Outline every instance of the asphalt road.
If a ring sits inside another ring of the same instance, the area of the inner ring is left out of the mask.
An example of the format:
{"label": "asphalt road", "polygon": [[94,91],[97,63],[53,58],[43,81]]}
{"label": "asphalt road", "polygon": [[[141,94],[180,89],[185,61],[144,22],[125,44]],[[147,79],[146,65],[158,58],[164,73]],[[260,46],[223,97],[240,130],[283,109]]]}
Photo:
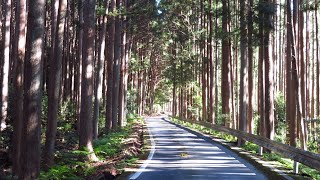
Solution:
{"label": "asphalt road", "polygon": [[151,134],[151,140],[153,147],[146,162],[140,167],[139,171],[129,177],[129,179],[146,180],[189,180],[220,179],[249,180],[258,179],[256,180],[267,179],[262,173],[257,170],[250,164],[229,150],[218,144],[206,137],[188,130],[159,117],[147,118],[146,121],[149,131]]}

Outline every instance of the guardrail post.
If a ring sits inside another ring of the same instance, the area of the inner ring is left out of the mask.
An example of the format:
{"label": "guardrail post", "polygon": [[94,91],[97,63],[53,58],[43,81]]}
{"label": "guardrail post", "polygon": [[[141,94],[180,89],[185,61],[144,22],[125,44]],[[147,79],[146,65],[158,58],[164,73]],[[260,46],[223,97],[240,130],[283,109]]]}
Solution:
{"label": "guardrail post", "polygon": [[299,173],[299,163],[295,161],[294,162],[293,166],[293,170],[294,172],[292,173],[297,174]]}
{"label": "guardrail post", "polygon": [[259,155],[262,156],[263,154],[263,147],[261,146],[259,146]]}

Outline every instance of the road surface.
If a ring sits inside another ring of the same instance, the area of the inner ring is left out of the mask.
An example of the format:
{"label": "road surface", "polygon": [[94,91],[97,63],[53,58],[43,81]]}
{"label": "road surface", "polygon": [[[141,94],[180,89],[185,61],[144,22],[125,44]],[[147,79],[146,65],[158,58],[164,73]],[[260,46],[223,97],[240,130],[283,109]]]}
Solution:
{"label": "road surface", "polygon": [[130,176],[129,179],[146,180],[189,180],[220,179],[249,180],[258,179],[256,180],[267,179],[262,173],[257,170],[250,164],[232,152],[221,145],[213,141],[206,137],[188,130],[177,125],[173,124],[161,117],[146,118],[147,126],[151,135],[151,143],[153,147],[146,162],[142,165],[138,171]]}

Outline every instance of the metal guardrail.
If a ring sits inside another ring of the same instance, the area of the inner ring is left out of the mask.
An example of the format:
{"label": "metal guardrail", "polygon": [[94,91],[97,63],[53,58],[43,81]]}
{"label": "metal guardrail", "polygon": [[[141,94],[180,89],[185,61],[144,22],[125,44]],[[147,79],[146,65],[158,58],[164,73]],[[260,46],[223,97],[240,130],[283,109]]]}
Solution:
{"label": "metal guardrail", "polygon": [[180,120],[194,124],[196,124],[215,130],[226,133],[245,140],[253,143],[270,150],[280,154],[285,157],[301,163],[312,168],[316,169],[320,171],[320,154],[312,153],[314,152],[307,151],[291,146],[274,141],[267,138],[256,135],[250,134],[242,131],[229,128],[220,125],[216,125],[206,122],[198,121],[194,121],[183,119],[178,119]]}

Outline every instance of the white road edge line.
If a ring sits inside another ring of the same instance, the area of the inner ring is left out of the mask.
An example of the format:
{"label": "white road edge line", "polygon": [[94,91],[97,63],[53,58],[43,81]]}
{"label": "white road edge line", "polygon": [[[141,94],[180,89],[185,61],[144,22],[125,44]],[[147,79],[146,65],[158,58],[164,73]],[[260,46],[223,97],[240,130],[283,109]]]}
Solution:
{"label": "white road edge line", "polygon": [[146,161],[144,163],[139,169],[138,172],[137,172],[130,177],[129,180],[134,180],[138,178],[146,168],[149,164],[154,155],[155,151],[155,142],[153,138],[152,132],[151,132],[149,127],[147,128],[149,133],[151,144],[152,145],[151,150]]}

